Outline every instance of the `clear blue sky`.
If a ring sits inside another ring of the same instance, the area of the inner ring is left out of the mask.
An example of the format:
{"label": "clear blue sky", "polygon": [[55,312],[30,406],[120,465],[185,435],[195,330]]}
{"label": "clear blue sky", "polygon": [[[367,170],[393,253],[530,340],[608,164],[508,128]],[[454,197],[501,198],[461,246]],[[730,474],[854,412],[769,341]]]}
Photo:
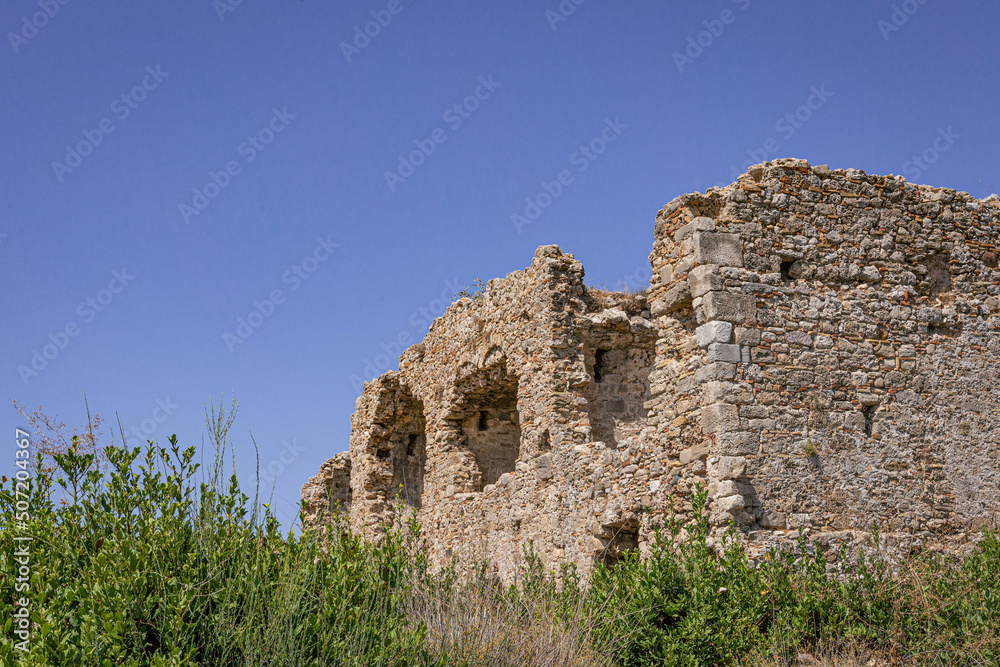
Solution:
{"label": "clear blue sky", "polygon": [[995,2],[881,1],[766,3],[761,0],[615,3],[601,0],[528,2],[485,3],[396,0],[345,3],[206,0],[178,3],[13,0],[0,9],[0,276],[3,324],[0,328],[1,471],[12,469],[15,426],[23,424],[12,399],[83,425],[85,391],[93,411],[161,441],[174,432],[184,444],[202,444],[205,401],[234,391],[242,406],[233,431],[243,473],[252,467],[251,431],[260,447],[261,467],[277,467],[275,506],[285,522],[292,518],[300,487],[322,461],[347,447],[357,382],[396,365],[399,340],[415,343],[458,286],[526,267],[537,245],[556,243],[582,260],[592,285],[644,282],[656,210],[679,194],[729,183],[750,158],[793,157],[964,190],[981,197],[998,189],[1000,5]]}

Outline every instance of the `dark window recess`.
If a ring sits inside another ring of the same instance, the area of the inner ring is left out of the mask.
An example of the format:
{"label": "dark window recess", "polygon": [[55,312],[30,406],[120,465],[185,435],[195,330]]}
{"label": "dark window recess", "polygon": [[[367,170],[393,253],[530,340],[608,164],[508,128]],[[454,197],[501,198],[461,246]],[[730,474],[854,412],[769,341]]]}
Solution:
{"label": "dark window recess", "polygon": [[487,411],[482,411],[479,413],[478,426],[478,431],[488,431],[488,418],[489,416]]}
{"label": "dark window recess", "polygon": [[793,280],[790,274],[791,269],[795,262],[794,260],[790,260],[781,262],[779,268],[782,281],[789,282]]}
{"label": "dark window recess", "polygon": [[385,449],[380,449],[376,451],[376,455],[379,460],[388,461],[391,457],[391,450]]}
{"label": "dark window recess", "polygon": [[874,419],[878,406],[874,405],[870,406],[863,406],[861,409],[865,422],[864,428],[867,436],[872,436]]}
{"label": "dark window recess", "polygon": [[946,255],[932,255],[926,261],[928,287],[931,296],[950,291],[951,285],[951,275],[949,265],[950,256]]}
{"label": "dark window recess", "polygon": [[606,351],[599,349],[595,351],[594,370],[594,379],[596,383],[602,383],[604,379],[605,365],[605,360],[604,358]]}
{"label": "dark window recess", "polygon": [[410,434],[408,438],[407,446],[406,451],[407,457],[411,457],[415,455],[419,436],[415,434]]}

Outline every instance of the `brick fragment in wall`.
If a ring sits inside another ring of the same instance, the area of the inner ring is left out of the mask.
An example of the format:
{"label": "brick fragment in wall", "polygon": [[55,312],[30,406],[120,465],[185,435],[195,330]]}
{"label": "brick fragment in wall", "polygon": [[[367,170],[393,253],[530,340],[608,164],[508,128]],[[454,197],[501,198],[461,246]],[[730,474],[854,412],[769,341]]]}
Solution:
{"label": "brick fragment in wall", "polygon": [[752,554],[807,527],[818,545],[834,534],[864,535],[876,521],[887,544],[919,544],[958,550],[973,542],[978,529],[996,522],[1000,497],[1000,289],[995,253],[1000,246],[1000,199],[977,200],[966,193],[792,159],[755,165],[730,186],[677,197],[656,216],[649,292],[636,295],[611,293],[585,286],[581,264],[556,246],[539,247],[528,268],[488,282],[482,296],[457,300],[435,321],[423,341],[402,353],[400,369],[367,383],[352,420],[350,457],[324,469],[303,488],[309,526],[330,520],[330,497],[349,493],[351,529],[377,540],[392,519],[398,490],[422,523],[432,565],[488,553],[504,582],[515,577],[522,546],[530,539],[548,567],[569,560],[586,576],[596,560],[613,558],[617,548],[648,548],[656,528],[668,518],[669,495],[690,512],[690,495],[699,483],[712,489],[713,532],[735,519]]}

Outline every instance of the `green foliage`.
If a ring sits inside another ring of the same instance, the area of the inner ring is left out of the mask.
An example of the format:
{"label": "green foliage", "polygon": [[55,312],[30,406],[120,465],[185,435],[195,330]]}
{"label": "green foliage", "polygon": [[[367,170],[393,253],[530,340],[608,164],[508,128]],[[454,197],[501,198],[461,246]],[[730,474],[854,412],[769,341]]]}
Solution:
{"label": "green foliage", "polygon": [[[709,537],[703,489],[694,494],[695,520],[685,526],[673,521],[655,540],[650,558],[641,562],[633,551],[610,569],[599,565],[587,587],[572,566],[552,574],[529,542],[515,586],[500,586],[487,562],[462,573],[453,566],[431,574],[416,518],[397,522],[377,546],[351,534],[341,517],[322,531],[283,534],[266,504],[261,514],[224,463],[233,407],[206,415],[216,454],[210,470],[201,471],[192,447],[182,448],[172,436],[167,447],[105,448],[100,469],[93,454],[73,447],[54,455],[55,470],[39,467],[29,489],[30,515],[23,529],[19,524],[13,480],[0,483],[0,665],[482,665],[530,664],[711,665],[744,664],[761,657],[786,665],[801,651],[819,653],[859,647],[875,655],[897,655],[908,664],[1000,664],[1000,539],[988,530],[976,550],[961,561],[930,554],[916,556],[892,569],[881,559],[822,553],[800,536],[797,548],[770,552],[758,563],[748,558],[732,528],[720,547]],[[30,592],[14,592],[15,539],[19,535],[32,535]],[[15,649],[13,617],[19,597],[29,597],[33,632],[27,654]]]}
{"label": "green foliage", "polygon": [[453,303],[458,300],[464,298],[477,299],[485,293],[487,286],[480,278],[476,278],[474,282],[473,286],[461,290],[455,293],[452,298]]}
{"label": "green foliage", "polygon": [[770,551],[762,562],[752,564],[731,529],[721,558],[710,545],[704,513],[705,491],[697,491],[694,501],[697,520],[686,528],[687,536],[679,540],[680,525],[668,525],[669,538],[658,534],[651,558],[643,562],[632,555],[610,570],[599,566],[589,594],[598,601],[611,594],[620,613],[603,631],[626,634],[630,639],[619,655],[621,665],[715,665],[744,664],[752,656],[770,656],[781,664],[792,664],[797,654],[806,650],[820,654],[860,648],[872,654],[908,656],[906,664],[997,664],[1000,657],[1000,541],[995,533],[987,532],[975,553],[958,566],[937,555],[917,556],[893,572],[882,559],[870,560],[862,556],[853,564],[841,553],[835,565],[800,534],[797,550]]}
{"label": "green foliage", "polygon": [[[25,528],[14,530],[15,490],[5,477],[0,488],[0,567],[4,573],[0,587],[0,665],[401,665],[434,664],[424,649],[423,628],[409,626],[400,610],[410,573],[421,558],[413,558],[415,535],[392,530],[379,549],[350,534],[343,525],[297,539],[292,532],[282,536],[268,508],[259,516],[233,474],[225,478],[220,445],[207,481],[197,483],[194,447],[182,449],[173,436],[168,447],[106,448],[107,472],[94,469],[94,456],[71,449],[54,457],[58,468],[50,475],[40,471],[30,488],[30,518]],[[32,535],[30,593],[14,593],[13,535]],[[27,653],[15,649],[12,621],[15,600],[22,595],[29,596],[33,630]],[[222,446],[232,418],[212,415],[213,435]]]}

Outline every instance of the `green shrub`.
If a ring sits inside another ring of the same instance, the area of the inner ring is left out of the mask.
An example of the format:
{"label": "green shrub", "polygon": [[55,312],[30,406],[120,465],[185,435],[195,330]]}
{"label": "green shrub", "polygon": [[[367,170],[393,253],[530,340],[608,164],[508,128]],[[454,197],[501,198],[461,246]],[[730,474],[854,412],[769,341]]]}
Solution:
{"label": "green shrub", "polygon": [[[13,479],[0,482],[0,665],[460,665],[464,667],[520,665],[685,665],[792,664],[799,652],[821,655],[848,652],[891,658],[899,664],[958,665],[1000,664],[1000,539],[988,530],[976,549],[963,560],[921,553],[892,568],[879,558],[829,558],[801,537],[795,549],[769,552],[760,563],[749,559],[731,528],[720,557],[709,537],[703,489],[694,495],[695,520],[684,527],[674,521],[655,541],[650,558],[641,562],[633,551],[610,569],[599,565],[586,587],[572,566],[548,573],[529,543],[516,585],[501,586],[487,561],[461,571],[456,564],[431,573],[417,522],[398,520],[377,546],[351,534],[339,513],[324,530],[282,534],[268,506],[243,492],[235,475],[225,475],[226,438],[233,412],[207,417],[216,455],[210,470],[200,470],[193,448],[182,449],[173,436],[168,447],[103,448],[100,468],[93,450],[52,452],[53,468],[37,460],[23,527]],[[29,592],[15,590],[17,537],[31,535]],[[20,652],[13,617],[23,595],[29,599],[33,636]]]}
{"label": "green shrub", "polygon": [[697,518],[685,539],[677,540],[681,526],[672,523],[667,537],[658,534],[650,559],[641,562],[633,553],[612,570],[598,566],[590,593],[599,601],[612,594],[621,617],[604,628],[604,633],[619,633],[630,638],[619,654],[621,665],[741,665],[757,655],[790,665],[801,652],[820,654],[861,651],[868,654],[907,658],[905,664],[973,665],[1000,664],[1000,542],[994,532],[987,532],[974,554],[959,566],[936,554],[917,555],[893,570],[882,560],[859,559],[852,565],[844,554],[832,569],[826,556],[800,536],[797,550],[769,551],[762,563],[752,564],[731,528],[722,557],[718,557],[709,542],[704,510],[705,492],[697,492],[694,501]]}
{"label": "green shrub", "polygon": [[[234,475],[222,479],[223,446],[206,481],[196,483],[195,448],[181,449],[173,436],[168,448],[104,448],[107,471],[95,470],[93,454],[78,454],[74,448],[54,456],[57,468],[50,474],[39,465],[30,489],[30,517],[23,528],[16,526],[13,481],[4,478],[0,490],[0,567],[5,574],[0,585],[0,665],[405,665],[434,663],[423,647],[424,629],[408,625],[401,611],[411,573],[423,560],[413,556],[417,535],[393,530],[379,549],[352,535],[341,525],[324,532],[282,535],[268,508],[259,516]],[[15,584],[7,575],[18,567],[12,559],[15,535],[32,535],[29,599],[33,629],[27,654],[17,649],[13,623]],[[219,434],[223,444],[230,419]]]}

